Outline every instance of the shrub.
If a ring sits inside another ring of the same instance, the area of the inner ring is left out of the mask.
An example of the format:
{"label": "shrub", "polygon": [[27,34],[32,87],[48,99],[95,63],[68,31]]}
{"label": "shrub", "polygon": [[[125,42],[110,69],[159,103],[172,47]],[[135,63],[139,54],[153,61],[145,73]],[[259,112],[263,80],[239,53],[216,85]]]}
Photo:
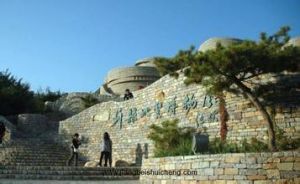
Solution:
{"label": "shrub", "polygon": [[241,144],[234,143],[230,142],[226,142],[222,141],[221,140],[220,138],[216,138],[216,139],[209,143],[209,153],[215,154],[222,153],[234,153],[253,152],[261,152],[269,150],[267,144],[257,140],[256,138],[252,138],[249,144],[246,139],[243,140]]}
{"label": "shrub", "polygon": [[276,136],[276,140],[277,148],[280,150],[289,150],[296,149],[300,147],[300,138],[294,139],[291,138],[284,135],[284,130],[280,128],[277,126],[275,129]]}
{"label": "shrub", "polygon": [[170,121],[166,121],[162,122],[161,126],[153,125],[150,126],[151,131],[149,135],[148,134],[148,138],[154,142],[154,155],[157,157],[169,156],[188,155],[192,154],[191,145],[192,147],[192,134],[196,131],[192,128],[179,128],[178,125],[178,120],[174,120]]}

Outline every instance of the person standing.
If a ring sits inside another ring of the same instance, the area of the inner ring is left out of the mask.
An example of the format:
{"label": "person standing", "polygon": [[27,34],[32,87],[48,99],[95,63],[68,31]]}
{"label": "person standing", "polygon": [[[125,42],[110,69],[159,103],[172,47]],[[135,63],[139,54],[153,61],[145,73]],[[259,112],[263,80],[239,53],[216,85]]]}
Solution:
{"label": "person standing", "polygon": [[78,149],[81,144],[80,140],[79,139],[79,134],[77,133],[75,133],[72,140],[72,145],[71,147],[72,151],[71,149],[72,154],[71,152],[71,157],[69,158],[67,166],[68,165],[69,167],[71,163],[74,159],[75,156],[75,166],[79,165],[78,164]]}
{"label": "person standing", "polygon": [[5,134],[6,129],[4,123],[2,122],[0,122],[0,144],[2,144],[3,138]]}
{"label": "person standing", "polygon": [[134,97],[133,96],[133,95],[128,88],[127,90],[126,88],[124,96],[124,100],[128,100]]}
{"label": "person standing", "polygon": [[112,164],[112,142],[108,133],[106,131],[103,136],[103,140],[101,146],[101,154],[99,164],[101,167],[102,165],[103,156],[105,160],[104,166],[107,167],[107,161],[109,161],[109,165],[111,168]]}

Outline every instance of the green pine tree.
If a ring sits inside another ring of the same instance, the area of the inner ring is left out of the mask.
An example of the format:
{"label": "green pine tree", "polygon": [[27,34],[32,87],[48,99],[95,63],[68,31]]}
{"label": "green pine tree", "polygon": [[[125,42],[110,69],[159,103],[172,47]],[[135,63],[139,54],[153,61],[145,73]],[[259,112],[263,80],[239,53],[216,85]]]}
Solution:
{"label": "green pine tree", "polygon": [[262,97],[254,90],[262,84],[248,85],[247,81],[264,74],[273,73],[279,73],[285,71],[290,71],[292,72],[299,71],[300,55],[300,48],[292,46],[283,46],[288,42],[289,38],[288,32],[290,27],[282,27],[276,34],[269,36],[265,33],[262,33],[259,41],[257,42],[248,40],[225,47],[219,44],[215,50],[209,50],[205,52],[198,52],[192,46],[189,50],[181,51],[174,57],[170,58],[156,58],[155,62],[159,70],[163,74],[169,74],[172,76],[178,76],[178,70],[183,70],[187,78],[185,82],[188,84],[195,83],[201,84],[206,88],[208,93],[217,96],[221,96],[224,92],[228,92],[236,94],[241,94],[253,104],[262,115],[267,125],[269,138],[268,145],[269,149],[273,151],[276,150],[274,127],[272,120],[264,105],[258,97]]}

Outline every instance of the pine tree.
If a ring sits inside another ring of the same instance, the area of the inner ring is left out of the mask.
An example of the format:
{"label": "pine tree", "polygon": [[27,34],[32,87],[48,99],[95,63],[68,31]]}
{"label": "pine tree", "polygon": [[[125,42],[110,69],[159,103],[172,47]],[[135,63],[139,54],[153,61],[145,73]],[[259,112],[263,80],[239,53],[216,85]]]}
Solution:
{"label": "pine tree", "polygon": [[155,62],[159,70],[163,74],[169,74],[173,76],[178,76],[178,70],[182,70],[187,78],[185,82],[188,84],[195,83],[203,85],[210,94],[221,97],[224,92],[228,92],[236,94],[241,94],[253,104],[261,114],[268,127],[268,134],[269,138],[268,145],[269,149],[273,151],[276,150],[274,127],[272,120],[264,105],[258,97],[262,97],[254,90],[263,84],[253,84],[249,85],[250,80],[265,74],[278,73],[285,71],[295,72],[299,71],[300,55],[300,48],[292,46],[285,46],[289,39],[289,27],[282,27],[278,32],[273,35],[269,36],[265,33],[262,33],[259,42],[248,40],[225,47],[218,43],[215,50],[209,50],[205,52],[197,51],[192,46],[190,49],[183,51],[179,51],[177,55],[171,58],[156,58]]}

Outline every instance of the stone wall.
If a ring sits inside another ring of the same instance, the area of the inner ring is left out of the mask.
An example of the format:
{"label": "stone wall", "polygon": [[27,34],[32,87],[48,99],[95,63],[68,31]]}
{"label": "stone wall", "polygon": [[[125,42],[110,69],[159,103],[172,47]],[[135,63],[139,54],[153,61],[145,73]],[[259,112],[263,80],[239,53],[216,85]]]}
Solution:
{"label": "stone wall", "polygon": [[[113,164],[118,160],[124,160],[130,163],[140,163],[141,153],[143,157],[149,157],[153,156],[153,144],[147,137],[150,130],[149,126],[153,124],[160,124],[163,120],[179,119],[181,126],[194,127],[203,131],[205,128],[210,140],[219,137],[220,128],[218,108],[218,103],[216,98],[206,95],[204,88],[200,85],[193,85],[187,86],[183,83],[185,77],[181,76],[177,79],[166,76],[144,89],[134,93],[134,99],[122,102],[107,102],[93,106],[70,118],[60,122],[59,133],[69,145],[72,134],[77,132],[83,137],[83,143],[81,147],[81,155],[85,156],[87,160],[99,160],[100,150],[99,146],[104,132],[109,132],[113,142]],[[226,107],[229,114],[227,139],[239,142],[245,138],[249,139],[254,137],[262,141],[267,141],[267,128],[260,113],[246,100],[242,96],[238,96],[227,94],[225,99],[226,101]],[[274,116],[276,125],[282,128],[287,136],[295,138],[300,138],[300,107],[291,102],[297,102],[298,96],[291,96],[290,101],[284,100],[285,104],[278,109]],[[300,77],[296,77],[297,81],[292,83],[299,83]]]}
{"label": "stone wall", "polygon": [[3,139],[3,142],[8,142],[15,136],[16,132],[16,127],[3,116],[0,115],[0,122],[4,123],[5,127],[6,130],[5,135]]}
{"label": "stone wall", "polygon": [[21,132],[23,137],[35,137],[40,136],[52,130],[57,132],[58,126],[58,122],[54,121],[52,121],[45,116],[46,115],[36,114],[19,114],[18,117],[17,121],[17,125],[16,127],[19,132]]}
{"label": "stone wall", "polygon": [[143,163],[140,179],[141,183],[158,184],[162,183],[167,184],[177,183],[200,184],[223,184],[227,183],[234,184],[267,184],[276,183],[280,184],[289,183],[300,183],[300,155],[299,151],[291,151],[287,152],[263,153],[244,153],[226,154],[204,155],[186,156],[157,158],[145,159]]}

